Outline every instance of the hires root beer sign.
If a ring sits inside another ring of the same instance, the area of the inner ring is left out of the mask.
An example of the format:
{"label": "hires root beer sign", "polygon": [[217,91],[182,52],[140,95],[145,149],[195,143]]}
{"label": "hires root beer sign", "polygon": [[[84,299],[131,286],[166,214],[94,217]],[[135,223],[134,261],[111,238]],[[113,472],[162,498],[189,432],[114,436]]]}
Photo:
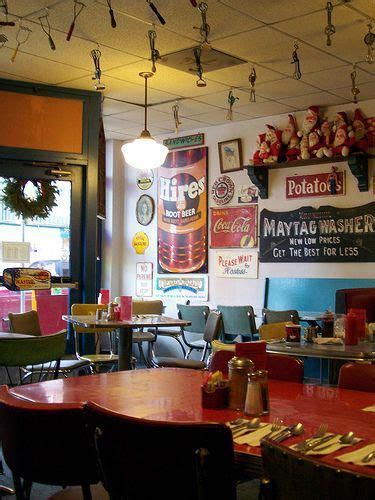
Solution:
{"label": "hires root beer sign", "polygon": [[251,248],[257,246],[257,205],[252,206],[223,208],[219,209],[211,208],[211,248]]}
{"label": "hires root beer sign", "polygon": [[341,195],[345,194],[345,172],[336,172],[337,179],[336,182],[336,193],[332,195],[330,187],[330,179],[331,172],[323,173],[286,177],[286,198],[289,199],[316,197],[336,195]]}

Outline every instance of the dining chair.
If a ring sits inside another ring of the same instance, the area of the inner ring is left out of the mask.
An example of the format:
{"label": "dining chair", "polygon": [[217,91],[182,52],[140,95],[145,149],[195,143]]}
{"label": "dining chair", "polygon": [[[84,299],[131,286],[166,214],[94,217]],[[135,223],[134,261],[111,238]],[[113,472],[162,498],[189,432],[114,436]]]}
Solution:
{"label": "dining chair", "polygon": [[334,498],[342,500],[353,500],[354,498],[369,499],[375,498],[375,482],[373,476],[368,475],[364,472],[353,472],[341,469],[338,461],[336,467],[327,464],[319,459],[301,454],[271,440],[264,438],[261,442],[261,449],[264,472],[264,476],[261,480],[259,500],[330,500]]}
{"label": "dining chair", "polygon": [[201,356],[200,361],[189,359],[184,359],[173,357],[155,357],[154,362],[157,367],[176,367],[180,368],[203,369],[206,367],[205,362],[206,356],[211,348],[211,345],[213,341],[217,340],[220,334],[221,326],[221,314],[215,311],[211,311],[208,316],[205,326],[202,340],[193,341],[190,343],[203,351]]}
{"label": "dining chair", "polygon": [[[38,337],[42,336],[38,312],[36,310],[33,310],[22,313],[8,313],[9,323],[9,328],[12,333],[18,333]],[[61,359],[59,369],[59,373],[65,377],[72,373],[73,371],[78,370],[90,372],[91,368],[91,363],[86,359],[81,359],[77,356],[70,356],[64,354]],[[67,330],[63,330],[57,333],[63,332],[67,333]],[[34,367],[34,371],[36,371],[38,367]]]}
{"label": "dining chair", "polygon": [[[118,356],[115,352],[115,336],[112,328],[89,328],[78,326],[73,324],[74,340],[75,344],[76,356],[80,359],[87,359],[94,366],[96,371],[99,371],[102,366],[108,366],[112,369],[116,369],[118,361]],[[71,305],[71,315],[90,315],[95,316],[97,310],[107,311],[107,305],[103,304],[82,304],[76,303]],[[95,353],[81,354],[80,343],[80,334],[90,334],[95,336]],[[108,340],[109,349],[109,353],[104,353],[100,352],[101,335],[106,335]]]}
{"label": "dining chair", "polygon": [[94,443],[87,437],[83,415],[82,406],[78,404],[33,403],[13,396],[9,393],[7,386],[0,386],[0,435],[4,458],[12,473],[17,500],[29,500],[33,482],[60,486],[81,485],[84,500],[91,500],[90,484],[96,484],[99,480]]}
{"label": "dining chair", "polygon": [[186,360],[194,350],[202,350],[204,347],[203,342],[197,345],[193,343],[196,341],[191,341],[187,338],[186,333],[191,334],[199,334],[203,337],[206,323],[210,310],[208,306],[203,305],[177,304],[178,314],[179,319],[185,320],[190,322],[191,326],[185,326],[181,328],[181,333],[183,341],[189,349],[185,356]]}
{"label": "dining chair", "polygon": [[350,363],[345,364],[341,367],[339,372],[338,387],[345,389],[356,390],[375,393],[375,364],[365,363],[366,362],[358,363]]}
{"label": "dining chair", "polygon": [[104,488],[108,490],[111,499],[142,500],[151,500],[159,497],[165,500],[227,500],[236,500],[236,487],[233,474],[234,458],[232,436],[229,428],[222,424],[197,422],[193,423],[161,422],[134,418],[111,411],[90,401],[85,408],[89,430],[94,436]]}
{"label": "dining chair", "polygon": [[[155,343],[157,336],[159,333],[159,329],[155,328],[153,332],[149,328],[146,332],[145,329],[133,330],[132,342],[137,345],[140,357],[140,358],[147,367],[154,367],[152,360],[154,356],[154,351],[153,347]],[[161,315],[163,311],[163,302],[160,300],[132,300],[133,315],[148,315],[150,314]],[[147,355],[145,355],[143,348],[143,343],[147,343]]]}
{"label": "dining chair", "polygon": [[260,325],[259,330],[259,339],[268,341],[269,340],[281,339],[285,339],[286,335],[285,331],[285,327],[289,322],[279,322],[277,323],[269,323]]}
{"label": "dining chair", "polygon": [[221,312],[222,316],[223,330],[223,341],[233,341],[240,334],[242,341],[251,340],[255,339],[257,332],[255,320],[255,314],[252,305],[238,306],[217,305],[217,309]]}
{"label": "dining chair", "polygon": [[272,310],[265,308],[263,308],[262,312],[263,324],[279,323],[284,322],[290,322],[290,321],[298,323],[299,319],[299,314],[297,310]]}
{"label": "dining chair", "polygon": [[[40,381],[53,377],[57,378],[60,371],[60,367],[61,359],[65,352],[66,344],[66,330],[62,332],[45,336],[13,339],[11,338],[0,338],[0,366],[4,367],[8,377],[10,386],[31,382]],[[16,375],[13,371],[17,368]]]}

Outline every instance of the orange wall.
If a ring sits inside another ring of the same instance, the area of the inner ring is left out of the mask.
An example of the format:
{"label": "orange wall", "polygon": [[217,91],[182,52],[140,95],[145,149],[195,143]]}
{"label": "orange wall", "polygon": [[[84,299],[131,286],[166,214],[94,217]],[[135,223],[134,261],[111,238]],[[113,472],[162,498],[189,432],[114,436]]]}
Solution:
{"label": "orange wall", "polygon": [[0,91],[0,119],[1,125],[0,146],[19,148],[24,148],[71,153],[82,153],[83,101],[76,99],[69,99],[41,96],[11,92]]}

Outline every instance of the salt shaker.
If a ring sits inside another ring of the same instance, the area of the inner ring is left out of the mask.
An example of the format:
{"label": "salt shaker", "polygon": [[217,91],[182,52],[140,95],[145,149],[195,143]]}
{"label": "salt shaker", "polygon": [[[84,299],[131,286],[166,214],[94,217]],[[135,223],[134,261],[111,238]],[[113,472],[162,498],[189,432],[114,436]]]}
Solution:
{"label": "salt shaker", "polygon": [[228,362],[229,374],[229,407],[234,410],[239,411],[243,411],[245,403],[248,380],[248,374],[254,370],[254,363],[248,358],[234,357]]}
{"label": "salt shaker", "polygon": [[244,413],[251,416],[259,416],[263,414],[263,403],[261,386],[261,382],[259,378],[258,372],[248,374],[248,381],[245,404]]}

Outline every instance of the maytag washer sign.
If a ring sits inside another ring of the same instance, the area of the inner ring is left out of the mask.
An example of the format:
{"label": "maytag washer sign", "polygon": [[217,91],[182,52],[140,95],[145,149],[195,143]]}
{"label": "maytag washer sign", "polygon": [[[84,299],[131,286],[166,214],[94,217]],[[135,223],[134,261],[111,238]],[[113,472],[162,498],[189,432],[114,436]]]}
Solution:
{"label": "maytag washer sign", "polygon": [[[329,173],[323,173],[286,177],[286,199],[306,198],[310,197],[331,196],[330,189],[329,176],[333,174]],[[337,172],[336,191],[335,195],[341,195],[345,194],[345,172]]]}
{"label": "maytag washer sign", "polygon": [[183,299],[192,299],[200,301],[208,301],[208,276],[206,275],[201,277],[197,276],[188,277],[186,276],[160,277],[156,277],[156,282],[155,297],[161,298],[176,299],[178,300]]}
{"label": "maytag washer sign", "polygon": [[216,251],[216,260],[215,273],[217,277],[226,278],[242,278],[246,279],[249,278],[256,279],[258,276],[258,252],[234,251]]}
{"label": "maytag washer sign", "polygon": [[251,205],[246,207],[215,208],[211,208],[211,248],[251,248],[257,246],[257,205]]}
{"label": "maytag washer sign", "polygon": [[349,208],[341,208],[326,206],[316,209],[312,207],[302,207],[293,211],[285,212],[272,212],[265,209],[260,212],[260,262],[375,262],[375,201],[366,205]]}

